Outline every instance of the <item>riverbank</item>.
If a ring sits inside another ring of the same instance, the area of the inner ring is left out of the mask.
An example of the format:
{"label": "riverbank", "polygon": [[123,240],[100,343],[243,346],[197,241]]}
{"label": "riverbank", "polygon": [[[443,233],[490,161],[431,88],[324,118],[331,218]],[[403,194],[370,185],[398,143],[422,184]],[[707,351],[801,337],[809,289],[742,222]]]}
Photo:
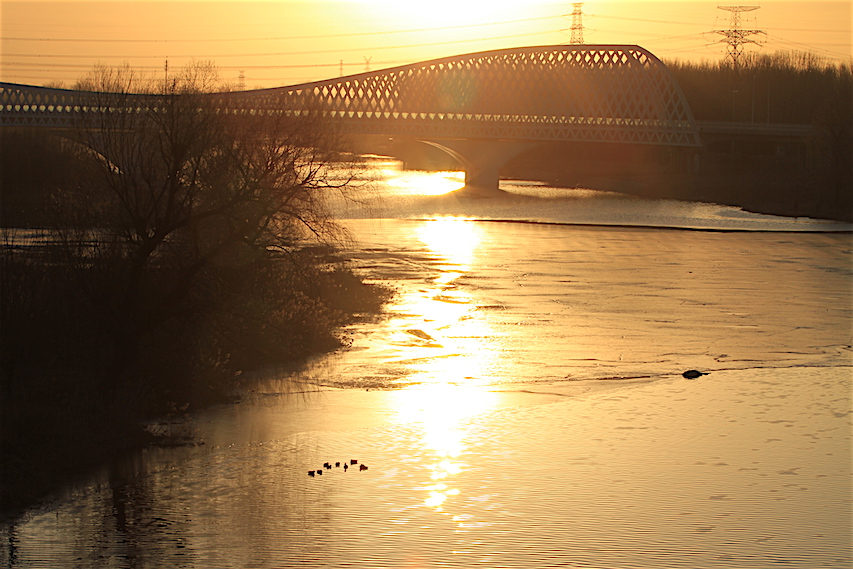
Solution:
{"label": "riverbank", "polygon": [[706,147],[677,151],[638,147],[624,149],[615,144],[583,145],[567,143],[550,145],[512,160],[502,171],[505,176],[523,180],[536,179],[551,185],[569,188],[588,188],[653,199],[675,199],[687,202],[702,202],[741,207],[753,213],[793,217],[807,217],[848,222],[853,221],[853,184],[849,171],[850,165],[837,167],[838,172],[830,172],[813,164],[805,140],[794,144],[752,144],[745,140],[724,141],[723,149]]}
{"label": "riverbank", "polygon": [[114,374],[108,363],[111,345],[101,325],[104,318],[89,294],[100,276],[93,267],[79,268],[51,256],[50,245],[7,242],[0,254],[3,269],[2,304],[2,349],[0,419],[0,515],[9,518],[53,496],[76,479],[148,446],[194,444],[198,441],[151,433],[146,427],[154,419],[186,420],[187,414],[218,404],[231,404],[242,399],[253,384],[249,373],[257,368],[296,369],[307,359],[339,348],[348,342],[343,329],[358,320],[377,314],[391,292],[381,286],[367,285],[329,250],[293,252],[294,266],[282,262],[262,280],[246,268],[229,274],[242,284],[227,291],[220,280],[219,287],[227,292],[190,319],[176,318],[148,334],[146,341],[126,364],[127,374]]}

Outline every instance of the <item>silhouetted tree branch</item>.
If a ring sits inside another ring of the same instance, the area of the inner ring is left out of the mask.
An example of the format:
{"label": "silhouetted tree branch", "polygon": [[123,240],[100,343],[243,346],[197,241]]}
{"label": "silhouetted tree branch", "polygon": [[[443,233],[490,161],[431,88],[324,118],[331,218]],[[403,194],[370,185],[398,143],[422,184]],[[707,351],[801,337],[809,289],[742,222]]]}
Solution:
{"label": "silhouetted tree branch", "polygon": [[207,320],[241,286],[235,282],[243,270],[247,280],[269,270],[263,264],[291,259],[306,237],[329,239],[338,231],[324,205],[327,192],[344,190],[352,178],[333,179],[331,165],[338,159],[339,137],[317,108],[295,112],[274,99],[261,109],[246,109],[223,94],[210,94],[218,82],[212,67],[196,63],[163,83],[145,82],[128,68],[99,68],[77,86],[93,92],[93,103],[81,112],[77,138],[90,154],[91,184],[83,193],[88,199],[73,202],[73,218],[87,221],[63,228],[67,243],[95,242],[92,249],[69,248],[76,263],[94,267],[86,273],[91,297],[101,312],[112,350],[104,381],[110,384],[136,366],[142,344],[169,322],[181,318],[186,322]]}

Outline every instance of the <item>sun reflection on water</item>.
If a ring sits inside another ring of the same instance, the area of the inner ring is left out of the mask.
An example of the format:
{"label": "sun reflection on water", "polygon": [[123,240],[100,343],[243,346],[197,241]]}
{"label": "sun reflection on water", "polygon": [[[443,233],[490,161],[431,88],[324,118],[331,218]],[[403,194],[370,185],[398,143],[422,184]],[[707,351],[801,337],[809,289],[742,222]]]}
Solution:
{"label": "sun reflection on water", "polygon": [[435,172],[408,171],[389,168],[381,169],[381,174],[386,180],[390,190],[396,195],[408,195],[435,196],[443,195],[459,189],[464,186],[464,172],[443,171]]}
{"label": "sun reflection on water", "polygon": [[468,435],[464,421],[495,406],[497,394],[481,387],[434,383],[411,387],[396,393],[396,409],[401,420],[421,423],[423,430],[422,444],[427,452],[427,468],[429,472],[429,480],[422,488],[427,494],[423,501],[426,506],[441,511],[447,499],[460,493],[459,488],[455,487],[452,477],[464,471],[466,465],[461,458],[465,450],[465,440]]}
{"label": "sun reflection on water", "polygon": [[489,344],[495,333],[477,311],[476,302],[471,293],[460,287],[458,281],[469,271],[481,239],[480,226],[465,218],[446,217],[430,220],[418,228],[417,237],[435,257],[434,262],[440,273],[426,287],[403,301],[402,313],[420,315],[423,325],[419,328],[409,328],[401,332],[401,341],[412,347],[402,353],[410,373],[407,380],[417,384],[395,393],[395,406],[401,421],[421,423],[423,430],[423,443],[429,476],[422,489],[426,494],[423,503],[427,507],[442,511],[448,499],[461,493],[452,477],[464,471],[466,465],[462,460],[468,435],[465,425],[466,420],[493,407],[496,403],[497,394],[486,390],[481,379],[495,357],[495,352]]}
{"label": "sun reflection on water", "polygon": [[405,366],[409,373],[400,380],[409,383],[478,384],[494,364],[495,351],[490,348],[496,334],[478,310],[476,300],[469,291],[460,286],[459,280],[468,272],[477,252],[481,237],[481,228],[469,219],[456,217],[440,217],[428,221],[416,228],[416,235],[433,257],[432,266],[438,271],[428,284],[399,298],[395,310],[402,317],[391,325],[397,326],[393,342],[397,348],[397,363]]}
{"label": "sun reflection on water", "polygon": [[447,216],[434,218],[427,223],[419,227],[417,231],[418,237],[430,250],[447,259],[447,265],[458,265],[460,272],[468,271],[481,239],[481,230],[477,224],[464,217]]}

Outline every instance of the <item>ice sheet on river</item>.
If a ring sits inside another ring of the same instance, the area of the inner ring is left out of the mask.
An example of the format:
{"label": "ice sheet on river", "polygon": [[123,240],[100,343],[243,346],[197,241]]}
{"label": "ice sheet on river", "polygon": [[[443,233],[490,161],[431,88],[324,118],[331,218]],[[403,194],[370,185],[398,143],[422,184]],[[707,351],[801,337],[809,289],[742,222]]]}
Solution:
{"label": "ice sheet on river", "polygon": [[842,233],[694,232],[617,227],[548,226],[473,222],[458,217],[427,220],[349,220],[347,224],[358,244],[352,252],[362,270],[379,281],[392,283],[399,293],[383,319],[351,328],[352,348],[322,360],[317,369],[301,376],[329,386],[388,387],[419,383],[498,384],[654,377],[680,373],[687,369],[716,370],[809,365],[848,365],[851,357],[851,235]]}
{"label": "ice sheet on river", "polygon": [[802,217],[795,218],[750,212],[734,206],[667,199],[648,199],[613,192],[551,187],[535,182],[502,181],[500,193],[471,193],[455,190],[464,184],[459,173],[391,171],[393,175],[374,185],[367,185],[353,194],[358,202],[337,201],[334,205],[339,215],[351,218],[420,218],[449,215],[496,221],[508,220],[559,224],[672,228],[726,231],[853,231],[853,224]]}

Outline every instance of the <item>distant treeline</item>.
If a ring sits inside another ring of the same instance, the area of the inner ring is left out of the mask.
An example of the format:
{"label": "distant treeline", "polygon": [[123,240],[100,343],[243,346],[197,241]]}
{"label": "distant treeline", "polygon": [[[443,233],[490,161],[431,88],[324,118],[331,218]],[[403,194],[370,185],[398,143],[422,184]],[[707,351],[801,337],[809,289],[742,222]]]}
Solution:
{"label": "distant treeline", "polygon": [[509,162],[501,171],[504,177],[541,180],[555,185],[621,192],[645,197],[688,200],[739,206],[754,212],[790,216],[801,216],[853,221],[853,66],[849,63],[833,63],[808,53],[785,52],[766,55],[745,55],[738,67],[726,61],[697,63],[676,61],[665,62],[684,94],[695,119],[700,122],[762,123],[812,125],[810,136],[774,136],[745,133],[702,134],[699,148],[679,148],[655,145],[578,142],[554,142],[525,153]]}
{"label": "distant treeline", "polygon": [[853,120],[853,64],[832,62],[807,52],[777,52],[770,54],[745,54],[737,67],[727,61],[695,63],[676,60],[665,62],[681,87],[697,120],[828,125],[833,122],[850,127]]}
{"label": "distant treeline", "polygon": [[[704,169],[694,181],[694,187],[700,188],[697,199],[740,205],[763,212],[852,220],[853,186],[853,62],[833,62],[807,52],[777,52],[770,54],[745,54],[737,67],[726,61],[711,63],[688,63],[670,60],[667,65],[680,85],[697,121],[721,121],[745,123],[781,123],[811,125],[816,128],[813,135],[799,141],[733,140],[726,144],[706,145],[705,165],[718,166]],[[722,149],[729,157],[720,155]]]}

